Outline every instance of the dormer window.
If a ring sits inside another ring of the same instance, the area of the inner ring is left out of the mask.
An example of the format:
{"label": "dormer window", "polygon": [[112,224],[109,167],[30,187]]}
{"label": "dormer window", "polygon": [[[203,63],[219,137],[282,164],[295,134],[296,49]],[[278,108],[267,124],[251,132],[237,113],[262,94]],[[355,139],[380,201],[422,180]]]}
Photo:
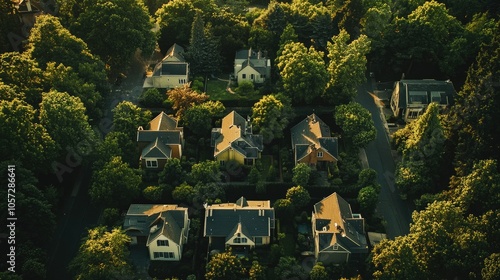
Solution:
{"label": "dormer window", "polygon": [[318,151],[317,153],[317,157],[318,157],[322,158],[323,156],[323,152],[322,151]]}

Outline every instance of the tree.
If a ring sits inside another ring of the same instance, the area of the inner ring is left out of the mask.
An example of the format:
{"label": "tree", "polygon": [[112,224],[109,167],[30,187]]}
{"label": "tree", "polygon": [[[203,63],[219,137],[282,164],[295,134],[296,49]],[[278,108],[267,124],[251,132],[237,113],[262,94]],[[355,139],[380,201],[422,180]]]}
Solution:
{"label": "tree", "polygon": [[136,174],[136,172],[125,163],[123,163],[121,157],[116,156],[112,158],[102,169],[95,172],[93,176],[93,182],[90,188],[89,193],[93,203],[104,205],[108,207],[122,207],[129,204],[133,199],[139,195],[139,185],[141,181],[141,176]]}
{"label": "tree", "polygon": [[175,158],[168,158],[163,169],[158,175],[158,184],[167,186],[167,191],[171,191],[174,187],[180,185],[186,179],[186,175],[182,167],[179,159]]}
{"label": "tree", "polygon": [[354,102],[343,105],[336,106],[334,117],[337,125],[341,127],[345,137],[350,140],[355,147],[364,147],[376,138],[376,130],[370,112],[358,103]]}
{"label": "tree", "polygon": [[132,267],[128,260],[129,252],[127,247],[131,240],[129,236],[121,230],[117,228],[107,232],[106,228],[101,226],[89,230],[88,235],[82,243],[76,256],[70,264],[70,269],[76,274],[76,278],[84,280],[115,279],[130,279],[133,274]]}
{"label": "tree", "polygon": [[[67,67],[71,67],[81,80],[80,84],[87,87],[93,85],[100,94],[104,96],[109,90],[106,76],[105,65],[99,58],[92,54],[87,45],[83,40],[73,35],[65,28],[61,24],[58,18],[50,15],[41,15],[36,21],[34,27],[30,30],[29,43],[27,47],[26,54],[37,61],[42,69],[46,69],[47,63],[53,62],[57,65],[62,64]],[[84,101],[88,98],[83,95],[78,96]]]}
{"label": "tree", "polygon": [[307,190],[301,186],[296,186],[287,190],[286,197],[286,199],[290,200],[291,204],[296,210],[300,210],[308,204],[310,200],[310,196]]}
{"label": "tree", "polygon": [[275,209],[277,216],[282,217],[285,219],[293,216],[293,206],[290,200],[288,199],[277,199],[274,204],[273,207]]}
{"label": "tree", "polygon": [[294,103],[306,102],[308,105],[318,97],[323,95],[328,80],[328,76],[323,59],[323,53],[317,51],[311,47],[308,49],[301,43],[290,43],[284,46],[282,54],[279,58],[279,63],[277,64],[286,94],[289,95]]}
{"label": "tree", "polygon": [[253,166],[252,166],[249,173],[247,177],[249,183],[252,184],[257,184],[261,177],[261,173],[260,172],[255,165]]}
{"label": "tree", "polygon": [[150,88],[143,92],[139,98],[139,104],[140,104],[144,107],[161,107],[165,98],[166,97],[157,90],[159,89],[154,88]]}
{"label": "tree", "polygon": [[206,102],[193,106],[187,109],[184,113],[182,117],[185,126],[189,128],[192,132],[200,136],[207,135],[211,131],[213,118],[217,118],[222,117],[225,109],[224,105],[219,101],[206,101]]}
{"label": "tree", "polygon": [[365,168],[367,169],[364,169],[359,172],[358,179],[357,183],[359,188],[362,188],[368,186],[374,186],[376,190],[380,191],[380,186],[377,182],[377,173],[374,169],[370,168]]}
{"label": "tree", "polygon": [[18,93],[10,86],[4,83],[0,80],[0,100],[11,101],[17,97],[18,99],[23,100],[25,99],[25,97],[23,93]]}
{"label": "tree", "polygon": [[209,98],[206,94],[202,93],[202,94],[198,93],[190,88],[187,84],[182,87],[178,87],[167,91],[168,98],[172,103],[172,107],[176,112],[176,116],[181,119],[185,111],[189,108],[195,105],[200,104],[204,102]]}
{"label": "tree", "polygon": [[204,203],[221,203],[215,201],[221,201],[225,199],[225,190],[223,186],[219,184],[212,182],[204,183],[199,181],[194,187],[195,194],[193,199],[193,203],[200,205]]}
{"label": "tree", "polygon": [[141,49],[144,54],[151,54],[154,49],[156,37],[152,30],[153,26],[151,19],[143,3],[135,0],[116,0],[112,2],[104,0],[88,0],[90,1],[71,27],[72,32],[85,41],[94,54],[99,55],[104,62],[109,65],[111,73],[116,74],[122,72],[137,49]]}
{"label": "tree", "polygon": [[293,117],[293,113],[290,102],[284,95],[264,95],[260,100],[253,105],[252,110],[252,125],[256,132],[263,135],[264,143],[269,143],[273,140],[282,138],[284,134],[283,133],[288,124],[289,120]]}
{"label": "tree", "polygon": [[194,18],[191,31],[190,45],[186,54],[186,58],[190,63],[190,69],[194,75],[205,76],[205,84],[207,82],[206,77],[218,71],[221,59],[218,48],[218,42],[213,36],[210,26],[206,27],[202,17],[200,13],[197,13]]}
{"label": "tree", "polygon": [[11,52],[9,53],[4,53],[0,54],[0,80],[7,84],[19,94],[18,98],[24,97],[22,100],[35,107],[41,102],[41,94],[45,86],[45,82],[42,70],[38,67],[38,63],[24,54],[21,54],[17,52]]}
{"label": "tree", "polygon": [[309,182],[311,173],[312,171],[310,167],[307,164],[303,163],[299,163],[293,168],[292,173],[293,173],[292,182],[297,185],[302,186],[307,186]]}
{"label": "tree", "polygon": [[325,268],[321,262],[319,262],[315,264],[312,269],[309,273],[309,276],[311,280],[326,280],[331,279],[328,275],[328,274]]}
{"label": "tree", "polygon": [[188,203],[192,203],[194,196],[195,198],[196,193],[195,189],[191,186],[185,182],[180,185],[176,187],[175,188],[172,193],[172,198],[177,201],[183,201]]}
{"label": "tree", "polygon": [[484,267],[481,271],[481,275],[483,280],[489,280],[500,279],[500,269],[498,265],[500,262],[500,253],[494,253],[484,259]]}
{"label": "tree", "polygon": [[205,279],[210,280],[225,280],[242,279],[245,274],[245,270],[237,256],[233,254],[231,250],[221,253],[215,255],[211,258],[206,267]]}
{"label": "tree", "polygon": [[113,131],[125,133],[131,141],[135,141],[138,127],[141,126],[146,127],[151,118],[151,112],[146,110],[146,112],[131,102],[127,101],[122,101],[112,110],[113,116]]}
{"label": "tree", "polygon": [[370,50],[370,40],[363,34],[356,39],[349,43],[350,37],[346,30],[341,30],[339,34],[332,37],[332,41],[327,44],[329,62],[328,69],[330,77],[324,97],[327,102],[335,104],[346,104],[353,100],[357,94],[357,87],[366,81],[365,73],[367,60],[366,56]]}
{"label": "tree", "polygon": [[[84,105],[78,97],[73,97],[68,94],[55,91],[51,91],[47,93],[44,93],[40,105],[40,124],[44,126],[51,137],[57,143],[59,152],[66,149],[75,149],[80,142],[89,140],[93,142],[94,134],[89,124]],[[87,154],[91,151],[86,151]]]}
{"label": "tree", "polygon": [[307,274],[302,267],[298,264],[297,260],[293,257],[281,257],[279,260],[278,265],[275,267],[274,272],[275,276],[279,279],[292,279],[296,278],[301,279],[305,279],[307,278]]}
{"label": "tree", "polygon": [[258,261],[254,261],[253,260],[252,265],[249,271],[249,279],[252,280],[267,280],[266,275],[264,267],[261,265],[260,265]]}
{"label": "tree", "polygon": [[373,214],[377,205],[379,193],[373,187],[369,186],[365,187],[364,187],[359,191],[357,199],[360,206],[360,210],[369,215]]}
{"label": "tree", "polygon": [[197,163],[193,165],[191,171],[190,175],[190,179],[193,184],[202,183],[217,183],[221,182],[221,178],[222,174],[219,167],[219,163],[216,161],[211,161],[207,160],[207,161]]}
{"label": "tree", "polygon": [[294,43],[298,42],[298,37],[292,24],[287,24],[283,31],[283,32],[280,36],[279,47],[278,51],[276,55],[277,58],[275,63],[276,65],[279,63],[279,59],[281,56],[286,45],[290,43]]}
{"label": "tree", "polygon": [[15,3],[5,1],[0,3],[0,34],[3,34],[0,37],[0,53],[3,53],[11,51],[15,48],[9,41],[7,34],[11,33],[17,33],[19,24],[19,21],[14,4]]}
{"label": "tree", "polygon": [[56,144],[47,131],[43,126],[35,122],[35,116],[36,112],[33,107],[16,98],[11,101],[0,100],[0,133],[2,136],[0,139],[0,153],[2,160],[18,160],[22,162],[28,170],[36,171],[48,171],[51,163],[56,156]]}
{"label": "tree", "polygon": [[186,46],[189,42],[192,24],[196,13],[196,10],[192,1],[176,0],[172,0],[156,11],[157,24],[159,25],[160,29],[159,47],[165,52],[169,47],[175,43]]}
{"label": "tree", "polygon": [[395,133],[394,138],[399,145],[403,155],[403,159],[396,169],[395,180],[403,195],[407,195],[415,199],[424,193],[433,191],[433,185],[436,184],[440,172],[435,172],[441,168],[442,159],[444,152],[443,148],[445,140],[443,129],[439,116],[439,104],[433,103],[427,107],[426,112],[411,124],[407,126],[399,132]]}
{"label": "tree", "polygon": [[163,188],[160,186],[147,186],[143,191],[143,196],[148,200],[155,202],[157,202],[161,200],[163,195]]}

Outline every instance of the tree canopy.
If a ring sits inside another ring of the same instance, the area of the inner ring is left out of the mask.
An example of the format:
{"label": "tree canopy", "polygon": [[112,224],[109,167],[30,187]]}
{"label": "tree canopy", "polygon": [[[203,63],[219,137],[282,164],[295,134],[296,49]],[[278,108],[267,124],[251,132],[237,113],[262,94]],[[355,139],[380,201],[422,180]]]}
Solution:
{"label": "tree canopy", "polygon": [[341,127],[345,137],[350,140],[355,147],[364,147],[376,138],[376,130],[370,112],[358,103],[354,102],[343,105],[336,106],[334,117],[337,125]]}
{"label": "tree canopy", "polygon": [[171,89],[167,92],[168,99],[172,102],[172,108],[176,111],[176,115],[178,118],[182,118],[184,112],[189,108],[195,105],[200,104],[207,100],[209,98],[206,94],[202,93],[201,94],[188,87],[188,85],[184,85],[183,87],[179,87]]}
{"label": "tree canopy", "polygon": [[288,124],[289,120],[293,117],[293,113],[290,102],[285,96],[280,94],[281,95],[266,95],[253,105],[252,110],[252,124],[256,133],[263,135],[264,141],[265,143],[269,143],[274,139],[281,139],[284,135],[284,131]]}
{"label": "tree canopy", "polygon": [[229,250],[225,252],[216,254],[212,256],[206,267],[205,279],[210,280],[225,280],[242,279],[245,274],[245,270],[240,261],[238,257]]}

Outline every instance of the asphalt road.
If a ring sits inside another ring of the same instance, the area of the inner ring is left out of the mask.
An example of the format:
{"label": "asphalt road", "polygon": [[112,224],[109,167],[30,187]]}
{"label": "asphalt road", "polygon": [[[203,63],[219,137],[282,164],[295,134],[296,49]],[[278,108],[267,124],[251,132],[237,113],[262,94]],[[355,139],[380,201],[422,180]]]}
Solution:
{"label": "asphalt road", "polygon": [[395,164],[392,155],[388,136],[386,131],[385,124],[380,109],[369,92],[373,92],[373,85],[371,81],[360,87],[358,91],[357,101],[371,113],[377,132],[377,137],[365,149],[369,167],[377,171],[378,177],[378,181],[381,186],[381,190],[377,207],[378,212],[386,222],[386,232],[389,238],[393,238],[397,236],[401,236],[409,233],[409,225],[411,221],[411,211],[407,202],[402,200],[398,191],[394,184],[394,178]]}

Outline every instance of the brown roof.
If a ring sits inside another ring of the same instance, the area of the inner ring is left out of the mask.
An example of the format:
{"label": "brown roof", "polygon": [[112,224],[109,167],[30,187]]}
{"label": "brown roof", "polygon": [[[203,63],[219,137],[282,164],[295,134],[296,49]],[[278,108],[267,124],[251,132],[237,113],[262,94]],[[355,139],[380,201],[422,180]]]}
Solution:
{"label": "brown roof", "polygon": [[150,121],[149,126],[149,130],[153,130],[157,131],[164,130],[162,131],[169,130],[176,130],[178,129],[177,125],[178,123],[176,119],[168,115],[164,112],[161,112],[160,114],[156,116],[153,120]]}
{"label": "brown roof", "polygon": [[291,133],[292,147],[295,152],[296,161],[303,157],[312,151],[309,147],[316,149],[322,148],[335,158],[338,158],[338,147],[337,138],[331,136],[331,132],[329,126],[313,113],[314,114],[308,116],[302,121],[291,128]]}

